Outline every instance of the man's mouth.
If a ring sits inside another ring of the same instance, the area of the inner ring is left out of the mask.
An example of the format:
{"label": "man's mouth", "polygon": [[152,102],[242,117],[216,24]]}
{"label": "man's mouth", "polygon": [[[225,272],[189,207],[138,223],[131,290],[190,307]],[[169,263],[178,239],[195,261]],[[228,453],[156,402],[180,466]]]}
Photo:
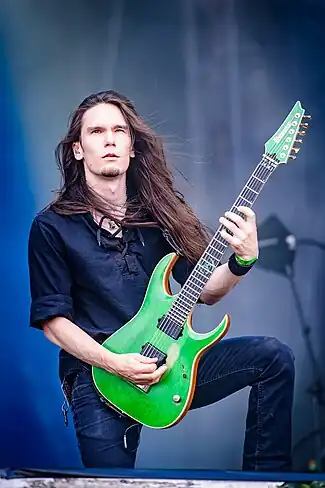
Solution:
{"label": "man's mouth", "polygon": [[104,157],[103,155],[103,159],[110,158],[118,158],[119,156],[117,154],[113,153],[107,153]]}

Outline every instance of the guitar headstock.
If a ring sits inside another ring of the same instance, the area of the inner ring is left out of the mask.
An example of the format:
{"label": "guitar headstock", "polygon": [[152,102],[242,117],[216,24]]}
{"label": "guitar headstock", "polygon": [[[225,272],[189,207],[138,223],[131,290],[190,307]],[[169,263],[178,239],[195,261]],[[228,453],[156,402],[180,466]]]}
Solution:
{"label": "guitar headstock", "polygon": [[297,101],[288,115],[282,124],[273,136],[265,143],[265,152],[264,156],[276,164],[286,164],[289,158],[292,159],[296,159],[296,154],[301,150],[296,144],[302,144],[302,137],[304,137],[309,124],[308,124],[307,120],[311,119],[311,115],[305,115],[305,110],[301,105],[300,101]]}

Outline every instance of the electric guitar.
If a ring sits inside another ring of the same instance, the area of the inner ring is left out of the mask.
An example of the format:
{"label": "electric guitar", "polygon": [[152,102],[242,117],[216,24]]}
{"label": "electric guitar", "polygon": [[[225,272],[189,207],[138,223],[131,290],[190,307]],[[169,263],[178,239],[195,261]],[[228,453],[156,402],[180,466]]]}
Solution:
{"label": "electric guitar", "polygon": [[[213,237],[185,283],[178,294],[172,295],[169,286],[170,273],[178,257],[177,253],[171,253],[163,257],[156,266],[151,276],[143,302],[137,314],[116,332],[103,342],[102,346],[115,353],[140,353],[145,356],[158,358],[157,366],[167,364],[167,370],[157,384],[151,386],[137,385],[119,376],[96,367],[92,367],[93,382],[99,394],[112,408],[146,426],[160,429],[173,426],[183,418],[189,409],[194,394],[199,360],[203,352],[222,339],[226,334],[230,325],[230,318],[227,313],[215,329],[203,334],[195,332],[192,327],[192,313],[203,289],[213,272],[220,262],[228,245],[227,241],[220,234],[222,224]],[[262,159],[252,173],[232,207],[230,211],[240,214],[237,207],[241,205],[252,207],[265,184],[276,168],[281,164],[286,164],[289,158],[295,159],[299,149],[293,145],[301,142],[308,124],[305,119],[312,118],[307,116],[299,101],[297,101],[277,132],[266,142]]]}

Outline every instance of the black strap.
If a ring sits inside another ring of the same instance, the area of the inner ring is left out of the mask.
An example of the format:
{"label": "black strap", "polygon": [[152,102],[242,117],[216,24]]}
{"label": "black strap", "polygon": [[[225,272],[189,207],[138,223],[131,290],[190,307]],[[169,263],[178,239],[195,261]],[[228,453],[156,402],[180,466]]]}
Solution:
{"label": "black strap", "polygon": [[167,241],[175,251],[178,255],[183,255],[182,251],[179,246],[178,246],[168,230],[164,228],[162,229],[161,229],[163,235]]}

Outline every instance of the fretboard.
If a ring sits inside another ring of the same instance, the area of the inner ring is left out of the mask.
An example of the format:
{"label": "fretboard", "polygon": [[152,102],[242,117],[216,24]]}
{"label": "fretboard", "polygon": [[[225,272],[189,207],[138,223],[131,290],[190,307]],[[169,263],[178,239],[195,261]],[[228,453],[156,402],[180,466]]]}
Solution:
{"label": "fretboard", "polygon": [[[225,226],[221,225],[216,232],[182,288],[167,315],[180,326],[184,323],[200,296],[203,289],[213,272],[220,263],[223,256],[229,244],[221,235],[220,232]],[[278,165],[265,157],[261,161],[257,166],[248,180],[238,197],[235,201],[230,210],[235,214],[242,215],[238,209],[239,206],[252,207],[265,184]]]}

